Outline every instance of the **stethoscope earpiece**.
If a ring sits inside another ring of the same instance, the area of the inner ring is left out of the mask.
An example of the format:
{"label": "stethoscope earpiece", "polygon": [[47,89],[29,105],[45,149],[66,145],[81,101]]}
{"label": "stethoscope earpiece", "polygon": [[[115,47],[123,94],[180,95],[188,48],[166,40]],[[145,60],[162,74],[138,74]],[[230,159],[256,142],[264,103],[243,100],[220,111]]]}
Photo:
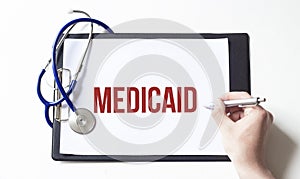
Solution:
{"label": "stethoscope earpiece", "polygon": [[87,134],[93,130],[96,124],[96,120],[94,116],[88,109],[82,108],[78,108],[74,114],[73,112],[69,119],[69,124],[72,130],[80,134]]}

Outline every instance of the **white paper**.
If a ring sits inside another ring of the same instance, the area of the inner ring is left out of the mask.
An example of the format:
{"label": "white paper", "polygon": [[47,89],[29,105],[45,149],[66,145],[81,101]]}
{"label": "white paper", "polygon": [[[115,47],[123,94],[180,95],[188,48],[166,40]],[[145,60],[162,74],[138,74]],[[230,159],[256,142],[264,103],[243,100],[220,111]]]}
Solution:
{"label": "white paper", "polygon": [[[164,56],[175,61],[191,76],[197,90],[197,99],[202,99],[197,102],[198,119],[191,134],[172,155],[225,155],[221,141],[220,134],[216,132],[211,141],[205,148],[199,149],[200,140],[210,119],[210,111],[203,108],[202,106],[213,101],[210,83],[205,69],[194,61],[195,56],[191,54],[187,53],[188,49],[181,48],[180,43],[184,43],[201,41],[205,41],[214,54],[221,69],[225,84],[225,91],[229,91],[229,54],[228,39],[223,38],[221,39],[143,39],[136,40],[124,39],[94,39],[91,50],[83,68],[72,98],[76,107],[83,107],[93,111],[93,86],[100,86],[102,87],[111,85],[121,69],[133,59],[137,58],[144,55],[155,54]],[[153,127],[143,130],[137,129],[126,124],[118,119],[118,114],[110,113],[101,114],[102,118],[98,118],[110,133],[122,141],[135,144],[141,144],[154,143],[171,134],[179,121],[180,113],[166,113],[166,117],[160,121]],[[114,153],[101,153],[86,136],[75,133],[69,126],[68,122],[64,121],[61,126],[60,152],[66,154],[95,155],[105,154],[114,155]],[[78,62],[81,57],[84,48],[86,44],[86,40],[78,39],[67,39],[64,44],[64,68],[72,69],[73,76]],[[172,81],[163,76],[149,74],[136,80],[131,86],[170,86],[175,87]],[[135,115],[141,118],[151,114],[138,112]],[[105,44],[116,47],[112,50],[106,49]],[[176,46],[169,41],[173,41],[180,44]],[[171,118],[174,120],[167,120]]]}

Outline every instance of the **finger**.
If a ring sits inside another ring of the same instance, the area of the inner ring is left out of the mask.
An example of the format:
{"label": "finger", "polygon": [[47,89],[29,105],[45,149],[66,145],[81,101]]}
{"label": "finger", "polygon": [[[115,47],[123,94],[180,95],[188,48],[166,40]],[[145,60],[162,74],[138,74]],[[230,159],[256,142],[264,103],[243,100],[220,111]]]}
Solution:
{"label": "finger", "polygon": [[212,116],[217,124],[220,124],[221,122],[221,120],[225,114],[225,106],[223,102],[219,99],[218,99],[216,100],[215,100],[214,104],[215,104],[214,108],[212,112]]}
{"label": "finger", "polygon": [[227,107],[225,110],[227,115],[227,113],[233,113],[239,111],[243,111],[243,108],[241,108],[236,106],[234,107]]}
{"label": "finger", "polygon": [[267,110],[268,114],[268,118],[271,122],[272,124],[274,120],[274,117],[272,113],[268,111]]}
{"label": "finger", "polygon": [[253,113],[255,109],[252,107],[244,107],[243,109],[245,117],[246,116],[248,116],[248,115]]}
{"label": "finger", "polygon": [[218,126],[219,126],[221,131],[228,130],[228,128],[232,125],[230,124],[234,122],[232,120],[228,118],[225,112],[225,108],[224,103],[220,100],[222,99],[217,99],[214,103],[215,105],[214,110],[212,112],[212,116],[217,125]]}
{"label": "finger", "polygon": [[266,113],[267,117],[266,118],[272,122],[273,122],[274,118],[273,114],[269,111],[263,108],[262,106],[258,105],[255,107],[261,109],[259,110],[264,110],[267,114]]}
{"label": "finger", "polygon": [[258,105],[251,108],[254,110],[249,112],[248,111],[249,115],[255,115],[255,118],[258,119],[268,120],[269,123],[272,123],[274,118],[272,114],[268,111],[263,108],[262,106]]}
{"label": "finger", "polygon": [[233,109],[228,113],[228,117],[235,122],[245,117],[245,116],[252,115],[255,111],[256,110],[252,108],[254,107],[242,107],[244,108],[239,108]]}
{"label": "finger", "polygon": [[228,100],[241,99],[250,98],[251,96],[246,92],[227,92],[229,93],[225,93],[221,98],[223,100]]}
{"label": "finger", "polygon": [[244,111],[235,111],[237,112],[230,113],[228,117],[233,121],[235,122],[241,119],[245,116],[244,113]]}

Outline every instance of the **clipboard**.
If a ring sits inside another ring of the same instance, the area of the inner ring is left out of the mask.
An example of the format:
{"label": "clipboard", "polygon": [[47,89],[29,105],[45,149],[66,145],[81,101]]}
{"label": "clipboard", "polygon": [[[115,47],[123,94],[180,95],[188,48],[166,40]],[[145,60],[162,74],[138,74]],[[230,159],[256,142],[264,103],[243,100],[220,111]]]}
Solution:
{"label": "clipboard", "polygon": [[[251,92],[250,85],[250,66],[249,43],[249,36],[245,33],[237,33],[215,34],[210,33],[192,34],[169,34],[165,33],[161,34],[157,33],[153,34],[137,33],[119,33],[115,34],[98,34],[93,38],[112,39],[159,39],[157,38],[166,39],[193,39],[197,38],[210,39],[215,39],[228,38],[229,62],[230,91],[245,91],[249,93]],[[141,155],[114,155],[121,160],[117,160],[113,157],[106,155],[86,155],[61,153],[60,149],[61,143],[61,123],[55,120],[54,119],[52,135],[52,159],[59,161],[88,161],[111,162],[125,161],[130,162],[143,162],[152,160],[153,156]],[[154,161],[162,162],[175,161],[173,162],[180,161],[230,161],[227,155],[167,155]],[[88,39],[88,34],[70,34],[66,39]],[[63,67],[63,55],[64,51],[63,46],[58,53],[58,68]]]}

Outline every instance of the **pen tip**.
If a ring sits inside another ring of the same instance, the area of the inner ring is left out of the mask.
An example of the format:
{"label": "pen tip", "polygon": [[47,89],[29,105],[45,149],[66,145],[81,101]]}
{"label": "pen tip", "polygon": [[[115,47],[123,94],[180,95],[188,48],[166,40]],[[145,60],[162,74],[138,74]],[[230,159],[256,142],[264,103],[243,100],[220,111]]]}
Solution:
{"label": "pen tip", "polygon": [[214,108],[214,106],[210,105],[208,106],[202,106],[205,108],[209,110],[213,110]]}

